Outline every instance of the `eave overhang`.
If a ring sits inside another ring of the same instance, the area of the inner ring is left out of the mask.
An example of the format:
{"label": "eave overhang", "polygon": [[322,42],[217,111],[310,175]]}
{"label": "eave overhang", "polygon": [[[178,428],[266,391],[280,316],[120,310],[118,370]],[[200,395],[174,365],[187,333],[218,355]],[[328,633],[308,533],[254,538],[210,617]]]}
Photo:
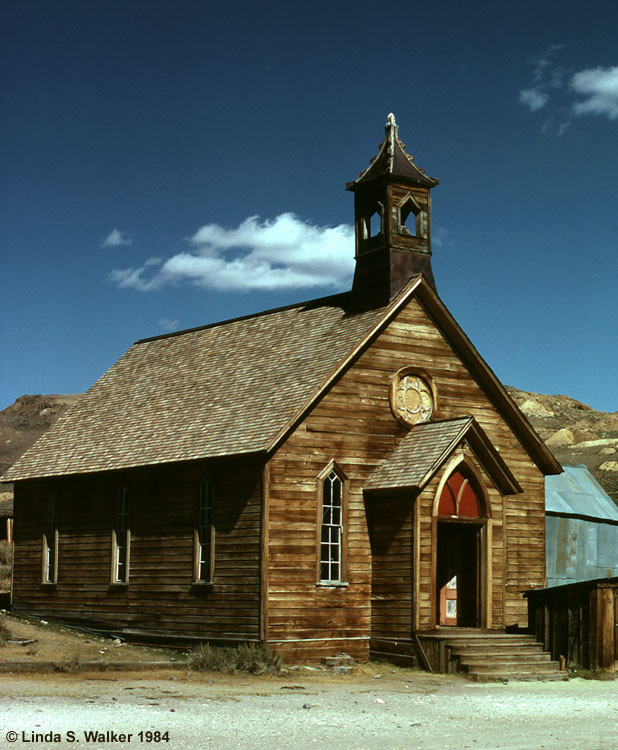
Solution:
{"label": "eave overhang", "polygon": [[461,418],[427,423],[414,426],[393,452],[372,475],[363,488],[368,492],[377,492],[409,490],[422,491],[431,481],[444,465],[458,450],[463,449],[462,458],[468,450],[472,452],[491,479],[503,495],[521,494],[522,488],[486,434],[472,416]]}
{"label": "eave overhang", "polygon": [[294,430],[340,376],[354,363],[412,298],[416,298],[495,407],[509,425],[519,442],[542,473],[546,475],[562,473],[562,467],[512,399],[500,381],[455,320],[429,282],[420,274],[410,280],[400,293],[389,305],[382,316],[358,343],[327,376],[318,390],[300,406],[293,418],[282,428],[266,446],[265,450],[271,454],[276,451],[289,434]]}
{"label": "eave overhang", "polygon": [[560,464],[516,404],[493,371],[482,357],[448,310],[436,292],[426,281],[418,287],[415,296],[482,388],[488,397],[507,422],[522,446],[540,470],[546,475],[560,474],[563,470]]}

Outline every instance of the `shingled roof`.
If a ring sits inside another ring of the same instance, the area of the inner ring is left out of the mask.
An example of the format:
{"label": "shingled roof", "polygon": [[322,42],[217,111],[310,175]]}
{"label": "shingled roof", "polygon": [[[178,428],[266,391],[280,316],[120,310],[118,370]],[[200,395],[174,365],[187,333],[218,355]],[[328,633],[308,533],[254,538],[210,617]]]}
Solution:
{"label": "shingled roof", "polygon": [[365,490],[383,490],[413,488],[422,489],[433,477],[464,439],[468,442],[487,471],[505,494],[514,494],[522,491],[515,478],[492,445],[484,432],[472,416],[460,418],[420,424],[413,427],[400,443],[392,454],[373,474],[365,486]]}
{"label": "shingled roof", "polygon": [[384,307],[350,314],[351,293],[346,293],[179,333],[136,342],[48,432],[9,469],[2,481],[120,469],[145,465],[263,451],[338,364],[384,313]]}
{"label": "shingled roof", "polygon": [[[563,470],[453,318],[429,283],[419,274],[385,307],[358,310],[359,300],[350,292],[173,334],[139,341],[38,441],[0,478],[2,482],[120,469],[164,463],[275,450],[290,428],[302,418],[321,394],[414,295],[514,431],[531,458],[545,474],[557,474]],[[500,459],[494,455],[474,420],[465,434],[504,480],[506,492],[518,486]]]}

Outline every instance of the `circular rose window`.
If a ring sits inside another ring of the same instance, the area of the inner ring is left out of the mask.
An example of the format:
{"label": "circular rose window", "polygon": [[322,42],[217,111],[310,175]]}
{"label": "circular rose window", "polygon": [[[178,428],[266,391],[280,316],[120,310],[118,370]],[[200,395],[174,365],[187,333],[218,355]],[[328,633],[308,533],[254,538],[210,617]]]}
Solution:
{"label": "circular rose window", "polygon": [[399,373],[394,381],[391,393],[391,406],[394,413],[400,420],[409,425],[419,424],[430,420],[434,410],[434,399],[431,387],[425,379],[416,373]]}

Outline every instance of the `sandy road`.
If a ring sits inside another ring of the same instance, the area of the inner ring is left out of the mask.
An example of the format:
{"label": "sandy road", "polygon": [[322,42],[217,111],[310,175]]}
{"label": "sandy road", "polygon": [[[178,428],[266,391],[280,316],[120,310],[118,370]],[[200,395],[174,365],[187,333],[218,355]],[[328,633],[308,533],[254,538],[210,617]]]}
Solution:
{"label": "sandy road", "polygon": [[[340,677],[299,671],[280,678],[261,678],[242,676],[149,674],[90,676],[6,677],[0,686],[0,748],[129,748],[160,747],[172,750],[245,750],[302,748],[440,750],[489,749],[512,750],[547,749],[618,750],[618,682],[575,681],[552,683],[475,684],[458,677],[428,675],[386,667],[381,678],[366,674]],[[13,731],[17,739],[11,743],[6,738]],[[97,738],[84,732],[102,733]]]}

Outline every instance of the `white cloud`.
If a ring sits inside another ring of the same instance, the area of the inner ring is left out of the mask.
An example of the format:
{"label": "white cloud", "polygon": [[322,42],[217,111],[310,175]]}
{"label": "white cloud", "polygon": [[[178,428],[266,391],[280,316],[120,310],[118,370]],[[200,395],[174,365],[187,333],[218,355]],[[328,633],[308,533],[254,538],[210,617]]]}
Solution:
{"label": "white cloud", "polygon": [[165,318],[158,321],[158,324],[161,329],[167,332],[175,331],[178,327],[179,321],[178,319],[173,320]]}
{"label": "white cloud", "polygon": [[534,112],[545,106],[549,99],[549,95],[538,88],[532,88],[528,89],[524,89],[519,92],[519,102],[529,107],[530,110]]}
{"label": "white cloud", "polygon": [[438,247],[452,246],[452,242],[450,238],[450,233],[448,229],[444,227],[438,227],[432,231],[432,235],[431,240],[433,246]]}
{"label": "white cloud", "polygon": [[618,118],[618,66],[589,68],[575,72],[555,63],[554,58],[564,47],[564,45],[553,45],[542,54],[530,61],[534,65],[532,77],[529,87],[519,90],[519,102],[533,113],[544,108],[548,111],[541,129],[545,132],[551,132],[561,136],[571,123],[573,115],[585,115],[590,114],[608,117],[613,120]]}
{"label": "white cloud", "polygon": [[132,240],[126,233],[122,231],[114,228],[102,243],[100,247],[116,247],[128,245],[132,244]]}
{"label": "white cloud", "polygon": [[349,285],[354,263],[354,231],[352,226],[320,227],[307,223],[290,213],[284,213],[272,220],[260,221],[257,216],[248,217],[235,229],[227,229],[213,223],[201,227],[188,241],[192,248],[176,254],[164,261],[154,275],[146,275],[147,267],[154,265],[152,258],[139,268],[119,269],[112,271],[111,279],[121,287],[149,291],[171,284],[187,283],[222,291],[276,290],[318,287],[344,288]]}
{"label": "white cloud", "polygon": [[580,71],[573,75],[570,82],[570,86],[577,93],[585,98],[573,104],[573,111],[577,114],[590,114],[603,115],[613,119],[618,119],[618,66],[604,68],[599,67]]}
{"label": "white cloud", "polygon": [[529,108],[531,112],[535,112],[546,106],[550,98],[547,89],[559,89],[563,87],[563,80],[564,72],[562,68],[554,65],[553,59],[558,52],[563,49],[564,44],[555,44],[550,46],[541,54],[532,58],[529,62],[534,66],[531,82],[529,86],[519,91],[519,102]]}

